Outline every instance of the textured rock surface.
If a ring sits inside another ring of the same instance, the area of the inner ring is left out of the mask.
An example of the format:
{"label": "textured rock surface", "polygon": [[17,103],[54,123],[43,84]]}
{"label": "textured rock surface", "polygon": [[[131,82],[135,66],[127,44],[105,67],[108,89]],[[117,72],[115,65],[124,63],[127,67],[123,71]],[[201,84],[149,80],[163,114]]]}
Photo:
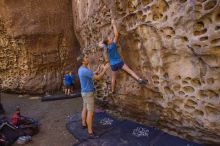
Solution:
{"label": "textured rock surface", "polygon": [[97,97],[101,104],[111,109],[117,109],[123,116],[127,116],[140,122],[149,123],[156,125],[164,130],[176,135],[202,143],[220,143],[220,101],[219,97],[220,91],[220,9],[220,0],[126,0],[92,0],[94,1],[86,0],[82,1],[78,0],[73,0],[72,6],[73,10],[74,22],[76,34],[84,53],[89,54],[91,64],[96,64],[90,67],[94,69],[103,62],[102,52],[97,49],[97,42],[111,30],[110,22],[111,18],[115,18],[120,32],[120,39],[118,45],[119,51],[126,63],[140,75],[144,78],[150,80],[150,85],[146,87],[140,86],[127,74],[120,72],[117,77],[117,97],[108,97],[110,86],[110,78],[106,76],[104,81],[96,83],[97,93]]}
{"label": "textured rock surface", "polygon": [[61,87],[63,70],[67,67],[70,69],[74,67],[75,59],[79,49],[78,44],[74,35],[72,16],[72,12],[71,1],[65,0],[31,0],[27,1],[23,0],[18,1],[14,0],[0,0],[0,77],[3,81],[3,87],[6,89],[10,89],[14,91],[40,93],[47,91],[57,90]]}

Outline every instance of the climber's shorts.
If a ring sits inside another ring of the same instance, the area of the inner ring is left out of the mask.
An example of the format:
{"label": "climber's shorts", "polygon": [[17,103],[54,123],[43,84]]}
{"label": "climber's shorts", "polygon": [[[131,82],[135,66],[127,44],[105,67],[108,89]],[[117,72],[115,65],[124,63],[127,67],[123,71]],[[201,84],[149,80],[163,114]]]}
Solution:
{"label": "climber's shorts", "polygon": [[112,72],[113,71],[117,71],[121,69],[122,69],[123,65],[124,67],[124,62],[122,61],[114,65],[110,65],[111,67]]}
{"label": "climber's shorts", "polygon": [[82,93],[83,103],[83,108],[85,108],[89,111],[93,112],[95,107],[94,98],[94,93],[92,92],[82,92],[81,95]]}

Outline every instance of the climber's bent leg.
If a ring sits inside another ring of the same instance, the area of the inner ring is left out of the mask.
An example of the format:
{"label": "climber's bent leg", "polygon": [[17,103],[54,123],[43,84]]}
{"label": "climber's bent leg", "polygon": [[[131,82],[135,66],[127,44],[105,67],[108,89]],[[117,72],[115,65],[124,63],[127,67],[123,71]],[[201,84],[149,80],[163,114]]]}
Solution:
{"label": "climber's bent leg", "polygon": [[122,69],[128,73],[137,80],[141,79],[139,78],[141,77],[138,77],[136,73],[132,70],[125,64],[124,64],[122,68]]}
{"label": "climber's bent leg", "polygon": [[115,91],[115,87],[116,77],[116,71],[112,71],[112,79],[111,79],[112,93],[116,92]]}
{"label": "climber's bent leg", "polygon": [[137,80],[139,84],[146,84],[147,82],[142,79],[132,70],[125,64],[124,64],[122,68],[122,69],[128,73]]}

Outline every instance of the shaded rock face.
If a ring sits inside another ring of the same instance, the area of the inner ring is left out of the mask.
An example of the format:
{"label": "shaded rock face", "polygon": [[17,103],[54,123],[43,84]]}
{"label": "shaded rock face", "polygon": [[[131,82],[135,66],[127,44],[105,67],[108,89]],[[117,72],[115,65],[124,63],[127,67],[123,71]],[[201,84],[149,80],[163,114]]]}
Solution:
{"label": "shaded rock face", "polygon": [[66,68],[71,69],[76,68],[75,64],[77,53],[79,53],[79,45],[74,34],[71,1],[65,0],[32,0],[28,1],[22,0],[18,1],[14,0],[0,0],[0,73],[0,77],[3,81],[3,88],[18,92],[40,93],[61,89],[63,72]]}
{"label": "shaded rock face", "polygon": [[140,86],[134,80],[124,72],[120,71],[117,76],[116,97],[109,96],[110,86],[110,71],[103,81],[96,83],[96,89],[97,99],[101,105],[112,110],[117,110],[121,115],[130,117],[140,122],[149,123],[157,126],[173,134],[201,143],[220,143],[220,85],[220,1],[216,0],[181,0],[177,1],[165,0],[114,0],[110,1],[106,0],[86,0],[82,1],[78,0],[73,0],[72,6],[73,8],[74,26],[76,34],[84,53],[89,55],[93,71],[100,64],[104,64],[103,52],[97,48],[97,44],[104,36],[110,32],[112,34],[110,22],[111,18],[115,18],[120,35],[118,44],[118,49],[124,61],[136,72],[144,78],[149,80],[149,86]]}

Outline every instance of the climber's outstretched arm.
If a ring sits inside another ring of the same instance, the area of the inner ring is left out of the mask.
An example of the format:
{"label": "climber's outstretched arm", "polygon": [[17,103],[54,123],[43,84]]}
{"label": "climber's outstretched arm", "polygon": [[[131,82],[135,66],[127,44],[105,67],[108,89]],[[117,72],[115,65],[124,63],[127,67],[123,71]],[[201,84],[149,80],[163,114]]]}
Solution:
{"label": "climber's outstretched arm", "polygon": [[93,78],[91,79],[95,80],[99,80],[103,77],[105,73],[108,69],[109,68],[109,64],[107,63],[108,64],[104,65],[102,72],[99,74],[94,74]]}
{"label": "climber's outstretched arm", "polygon": [[114,42],[116,43],[118,40],[119,34],[117,30],[116,24],[114,18],[112,21],[112,25],[114,33]]}

